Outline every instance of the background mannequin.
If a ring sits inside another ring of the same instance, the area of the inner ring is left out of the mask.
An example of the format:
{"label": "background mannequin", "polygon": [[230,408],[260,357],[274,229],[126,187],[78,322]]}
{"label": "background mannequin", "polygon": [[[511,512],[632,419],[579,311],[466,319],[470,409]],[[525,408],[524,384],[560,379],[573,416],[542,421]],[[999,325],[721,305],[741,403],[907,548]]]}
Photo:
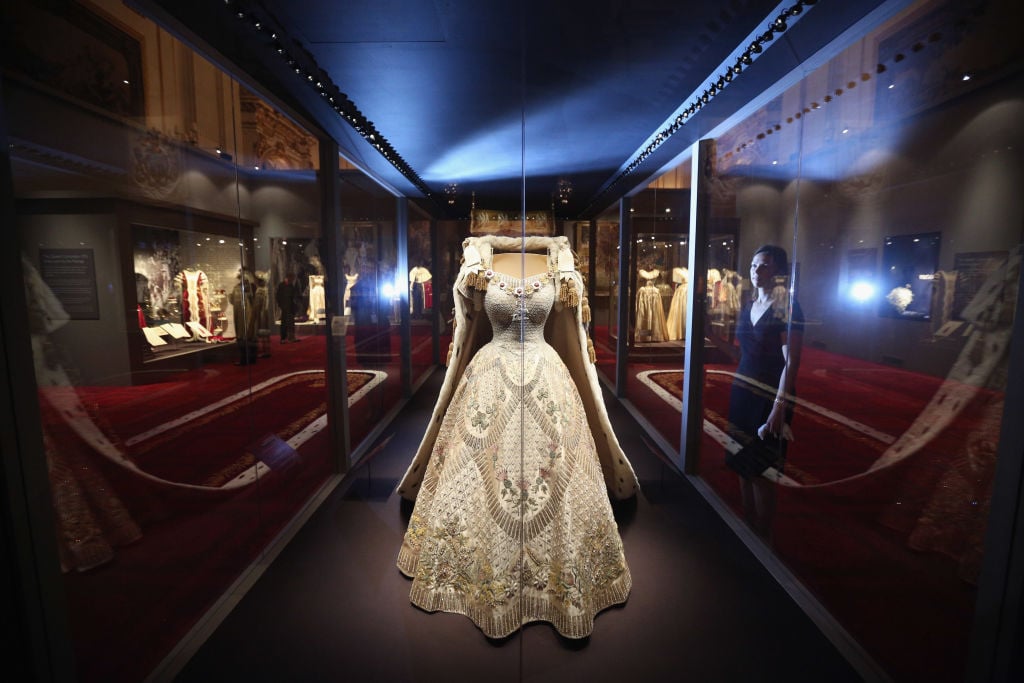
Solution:
{"label": "background mannequin", "polygon": [[635,334],[637,342],[658,342],[665,341],[668,337],[665,321],[665,315],[662,300],[661,293],[656,284],[661,274],[659,270],[645,270],[641,268],[638,272],[640,279],[644,284],[638,288],[636,302],[636,323]]}
{"label": "background mannequin", "polygon": [[686,267],[677,267],[672,270],[672,279],[676,286],[669,307],[669,312],[666,325],[667,329],[667,339],[672,340],[685,340],[685,333],[689,274]]}

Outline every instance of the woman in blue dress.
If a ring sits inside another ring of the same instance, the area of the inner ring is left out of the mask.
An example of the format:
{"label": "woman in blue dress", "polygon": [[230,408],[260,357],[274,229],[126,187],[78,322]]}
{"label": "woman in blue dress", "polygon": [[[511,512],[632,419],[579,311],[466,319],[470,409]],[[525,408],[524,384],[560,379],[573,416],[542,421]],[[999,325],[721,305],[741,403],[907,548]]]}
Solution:
{"label": "woman in blue dress", "polygon": [[[760,438],[771,451],[774,469],[781,473],[785,460],[786,442],[792,435],[789,425],[792,419],[796,377],[803,335],[803,316],[798,304],[783,283],[788,272],[788,260],[785,250],[775,245],[765,245],[756,250],[749,271],[755,295],[743,304],[736,329],[741,355],[730,397],[729,419],[731,435],[742,447]],[[740,479],[743,508],[749,524],[762,538],[769,539],[772,520],[776,505],[775,484],[763,475]]]}

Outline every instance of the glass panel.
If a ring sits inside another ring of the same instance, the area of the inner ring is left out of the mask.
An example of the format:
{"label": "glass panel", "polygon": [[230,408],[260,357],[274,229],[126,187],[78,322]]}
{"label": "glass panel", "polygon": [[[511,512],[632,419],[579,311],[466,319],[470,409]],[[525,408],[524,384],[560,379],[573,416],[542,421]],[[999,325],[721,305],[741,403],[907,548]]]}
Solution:
{"label": "glass panel", "polygon": [[[347,317],[346,364],[350,386],[350,435],[353,452],[399,401],[402,396],[400,363],[402,290],[408,286],[406,273],[396,273],[397,254],[396,199],[378,186],[365,174],[341,159],[341,198],[343,269],[346,279],[344,312]],[[354,381],[360,385],[353,394]]]}
{"label": "glass panel", "polygon": [[632,202],[633,236],[632,250],[633,278],[630,303],[632,332],[629,352],[626,394],[653,428],[678,452],[680,443],[682,398],[683,357],[686,341],[686,312],[690,275],[688,255],[690,182],[690,160],[686,159],[654,181],[649,187],[635,196]]}
{"label": "glass panel", "polygon": [[599,373],[612,387],[616,383],[616,348],[618,336],[618,318],[619,266],[620,249],[619,244],[619,222],[616,204],[616,209],[607,211],[598,218],[596,232],[596,270],[594,274],[594,297],[591,302],[592,320],[592,336],[597,358],[596,366]]}
{"label": "glass panel", "polygon": [[[114,2],[95,10],[76,3],[14,3],[7,14],[9,41],[3,86],[17,207],[17,235],[21,247],[46,453],[77,673],[79,680],[142,680],[245,569],[333,470],[328,427],[325,324],[310,281],[328,275],[321,266],[317,180],[318,142],[311,134],[138,14]],[[301,344],[274,344],[278,311],[295,306]],[[297,286],[283,295],[278,283],[291,271]]]}
{"label": "glass panel", "polygon": [[410,210],[408,251],[409,275],[409,306],[411,322],[411,382],[414,386],[434,364],[435,334],[439,317],[435,308],[435,286],[445,281],[436,279],[437,268],[433,258],[433,243],[431,237],[431,221],[426,214],[421,214],[411,206]]}
{"label": "glass panel", "polygon": [[453,297],[453,291],[462,255],[462,241],[468,233],[468,223],[453,221],[437,221],[438,252],[439,260],[437,264],[436,285],[434,289],[436,315],[439,332],[439,342],[440,360],[442,365],[446,365],[454,328],[455,314],[455,303]]}
{"label": "glass panel", "polygon": [[[1007,40],[1004,27],[1015,24],[1008,3],[917,2],[836,56],[717,139],[714,221],[734,222],[743,307],[734,323],[709,308],[709,327],[718,346],[736,359],[709,358],[703,398],[709,429],[700,452],[700,473],[895,680],[961,680],[965,668],[1006,384],[1006,356],[1018,283],[1024,166],[1019,41]],[[794,437],[778,442],[757,439],[758,430]],[[725,453],[753,443],[732,459],[737,471],[730,470]],[[762,244],[779,245],[785,252],[755,253]],[[785,377],[782,347],[787,351],[792,375]],[[929,638],[920,638],[921,624],[928,624]]]}

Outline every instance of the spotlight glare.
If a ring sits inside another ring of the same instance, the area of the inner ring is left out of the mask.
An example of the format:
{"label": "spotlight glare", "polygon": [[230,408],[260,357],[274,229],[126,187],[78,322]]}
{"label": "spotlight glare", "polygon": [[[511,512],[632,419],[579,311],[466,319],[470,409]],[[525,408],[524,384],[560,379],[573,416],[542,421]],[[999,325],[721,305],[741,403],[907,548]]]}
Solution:
{"label": "spotlight glare", "polygon": [[850,294],[852,299],[858,302],[865,302],[871,299],[875,293],[875,288],[873,284],[867,281],[857,281],[850,287]]}

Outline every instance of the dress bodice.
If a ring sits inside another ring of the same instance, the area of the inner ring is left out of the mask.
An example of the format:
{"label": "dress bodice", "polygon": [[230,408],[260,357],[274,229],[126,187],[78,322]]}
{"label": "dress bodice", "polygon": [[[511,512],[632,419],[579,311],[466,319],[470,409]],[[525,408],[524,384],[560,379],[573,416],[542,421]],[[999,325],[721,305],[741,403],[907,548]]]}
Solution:
{"label": "dress bodice", "polygon": [[782,350],[785,335],[792,330],[803,331],[804,320],[802,312],[796,301],[792,302],[791,320],[787,319],[785,308],[778,306],[773,306],[766,310],[757,321],[751,321],[750,311],[752,303],[748,301],[743,306],[737,322],[735,334],[741,353],[738,374],[775,386],[787,361]]}
{"label": "dress bodice", "polygon": [[492,341],[502,344],[544,343],[544,326],[555,299],[555,289],[551,275],[546,273],[521,279],[493,272],[488,284],[484,300],[484,307],[493,331]]}

